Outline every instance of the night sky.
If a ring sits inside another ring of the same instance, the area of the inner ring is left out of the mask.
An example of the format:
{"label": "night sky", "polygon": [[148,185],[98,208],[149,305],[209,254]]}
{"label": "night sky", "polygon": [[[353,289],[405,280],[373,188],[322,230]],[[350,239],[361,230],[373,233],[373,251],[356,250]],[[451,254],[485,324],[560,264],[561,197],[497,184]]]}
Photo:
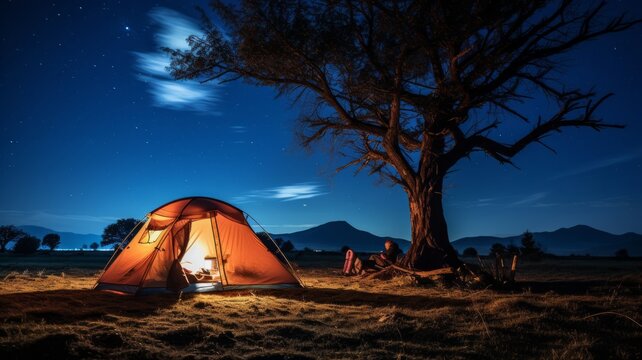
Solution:
{"label": "night sky", "polygon": [[[0,10],[1,55],[0,96],[0,224],[39,225],[62,231],[99,234],[106,225],[121,217],[141,217],[154,208],[176,198],[194,195],[210,196],[231,202],[254,216],[272,232],[293,232],[332,220],[345,220],[359,228],[381,235],[409,238],[410,231],[406,195],[400,188],[378,183],[376,177],[354,176],[352,169],[337,174],[334,169],[345,160],[324,150],[303,151],[294,134],[299,109],[287,98],[275,98],[273,89],[253,87],[240,82],[222,85],[171,81],[164,69],[168,61],[159,47],[183,47],[185,37],[199,29],[194,3],[187,1],[138,1],[116,2],[79,1],[3,1]],[[519,169],[500,165],[480,152],[460,163],[446,181],[445,204],[451,240],[470,235],[515,235],[525,230],[540,231],[583,224],[616,233],[632,231],[642,233],[642,116],[642,25],[627,32],[608,35],[565,55],[560,81],[570,86],[595,87],[600,93],[616,93],[598,112],[604,119],[628,125],[625,130],[606,130],[600,133],[587,129],[568,129],[545,140],[558,151],[556,155],[536,143],[514,159]],[[609,11],[642,18],[642,1],[610,1]],[[545,98],[538,98],[520,108],[533,117],[551,110]],[[504,126],[495,137],[509,141],[526,131],[522,122]]]}

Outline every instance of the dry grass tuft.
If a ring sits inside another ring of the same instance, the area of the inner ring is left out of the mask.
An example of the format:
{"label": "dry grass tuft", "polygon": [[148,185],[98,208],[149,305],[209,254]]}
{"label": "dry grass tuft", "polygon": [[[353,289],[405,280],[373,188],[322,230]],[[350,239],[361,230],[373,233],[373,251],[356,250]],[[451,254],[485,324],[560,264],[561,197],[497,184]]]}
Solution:
{"label": "dry grass tuft", "polygon": [[[523,272],[518,274],[521,290],[505,291],[479,290],[475,291],[431,285],[418,285],[402,276],[386,280],[348,278],[337,275],[336,268],[306,266],[304,257],[300,262],[302,276],[308,287],[304,289],[237,291],[176,296],[151,296],[139,298],[89,290],[96,279],[96,267],[80,269],[71,267],[35,271],[0,265],[0,359],[39,357],[146,359],[187,358],[268,359],[361,358],[365,359],[486,358],[642,358],[639,342],[642,337],[640,322],[642,286],[641,269],[637,263],[593,260],[590,264],[568,260],[552,263],[523,264]],[[325,257],[325,264],[340,266],[340,260]],[[35,264],[30,268],[42,270],[43,265]],[[318,266],[320,259],[309,262]]]}

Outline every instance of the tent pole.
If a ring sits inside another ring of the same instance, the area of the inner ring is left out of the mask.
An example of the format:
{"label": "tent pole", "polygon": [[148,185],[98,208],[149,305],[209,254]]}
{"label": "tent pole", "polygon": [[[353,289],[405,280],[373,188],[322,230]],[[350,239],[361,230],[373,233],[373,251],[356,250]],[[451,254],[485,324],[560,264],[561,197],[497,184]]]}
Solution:
{"label": "tent pole", "polygon": [[121,241],[116,248],[103,269],[101,272],[101,276],[98,279],[94,285],[94,289],[97,286],[104,273],[111,265],[117,253],[117,250],[122,249],[122,245],[132,233],[134,230],[138,228],[140,224],[147,220],[149,214],[145,215],[130,231]]}
{"label": "tent pole", "polygon": [[245,215],[251,219],[259,226],[272,242],[275,246],[280,254],[282,255],[286,262],[290,270],[290,272],[299,282],[304,288],[306,286],[305,285],[301,278],[297,275],[293,267],[286,256],[281,249],[276,243],[269,233],[257,220],[247,213],[244,212]]}
{"label": "tent pole", "polygon": [[138,285],[138,289],[135,291],[137,295],[141,289],[145,279],[154,261],[161,246],[167,237],[167,235],[173,231],[174,226],[181,217],[183,212],[189,205],[194,200],[192,199],[185,204],[181,210],[179,214],[170,225],[166,227],[168,234],[165,234],[162,239],[159,240],[157,245],[155,248],[149,263]]}
{"label": "tent pole", "polygon": [[155,247],[145,271],[137,287],[136,294],[142,289],[142,286],[155,259],[157,255],[159,250],[161,249],[161,245],[163,245],[169,234],[173,234],[173,227],[179,219],[177,218],[166,228],[167,232],[158,242],[158,243]]}
{"label": "tent pole", "polygon": [[[216,230],[216,236],[214,240],[216,249],[218,253],[219,270],[219,274],[221,274],[221,280],[225,280],[220,282],[223,288],[228,285],[228,281],[227,276],[225,270],[225,265],[223,261],[223,257],[221,241],[220,235],[218,227],[218,223],[216,219],[216,213],[210,217],[210,221],[212,226],[212,231]],[[222,284],[225,283],[225,285]]]}

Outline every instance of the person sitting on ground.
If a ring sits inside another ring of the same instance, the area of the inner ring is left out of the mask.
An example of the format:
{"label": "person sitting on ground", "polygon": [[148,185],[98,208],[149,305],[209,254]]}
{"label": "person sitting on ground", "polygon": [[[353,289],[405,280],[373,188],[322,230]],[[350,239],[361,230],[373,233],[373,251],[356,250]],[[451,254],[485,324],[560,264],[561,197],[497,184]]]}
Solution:
{"label": "person sitting on ground", "polygon": [[370,256],[367,261],[364,262],[364,267],[379,270],[389,266],[397,263],[403,253],[396,242],[389,239],[384,242],[385,250],[379,254],[373,255]]}

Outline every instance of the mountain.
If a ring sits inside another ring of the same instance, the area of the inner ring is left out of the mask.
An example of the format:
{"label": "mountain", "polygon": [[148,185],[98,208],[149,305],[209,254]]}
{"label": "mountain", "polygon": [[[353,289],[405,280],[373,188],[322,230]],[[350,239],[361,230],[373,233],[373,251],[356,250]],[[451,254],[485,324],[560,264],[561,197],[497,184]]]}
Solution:
{"label": "mountain", "polygon": [[41,239],[47,234],[54,233],[60,236],[61,243],[59,247],[61,249],[68,249],[81,248],[84,243],[88,246],[93,242],[96,242],[100,244],[101,236],[96,234],[81,234],[70,232],[61,232],[40,226],[30,225],[17,226],[17,227],[27,233]]}
{"label": "mountain", "polygon": [[381,237],[362,230],[357,229],[345,221],[333,221],[305,230],[291,233],[279,234],[271,234],[273,238],[280,238],[291,241],[298,250],[306,248],[329,251],[338,251],[345,245],[349,246],[356,251],[367,252],[373,252],[382,251],[384,243],[386,239],[391,239],[396,242],[405,252],[411,243],[407,240],[388,237]]}
{"label": "mountain", "polygon": [[[562,228],[549,232],[533,232],[534,240],[547,252],[557,255],[583,255],[588,254],[594,256],[612,256],[618,249],[627,249],[630,256],[642,256],[642,235],[631,232],[619,235],[613,234],[584,225],[579,225],[568,228]],[[492,244],[499,243],[506,245],[512,244],[517,246],[521,245],[521,235],[505,237],[481,236],[460,238],[452,243],[456,250],[462,253],[465,248],[474,247],[480,254],[487,254]]]}

